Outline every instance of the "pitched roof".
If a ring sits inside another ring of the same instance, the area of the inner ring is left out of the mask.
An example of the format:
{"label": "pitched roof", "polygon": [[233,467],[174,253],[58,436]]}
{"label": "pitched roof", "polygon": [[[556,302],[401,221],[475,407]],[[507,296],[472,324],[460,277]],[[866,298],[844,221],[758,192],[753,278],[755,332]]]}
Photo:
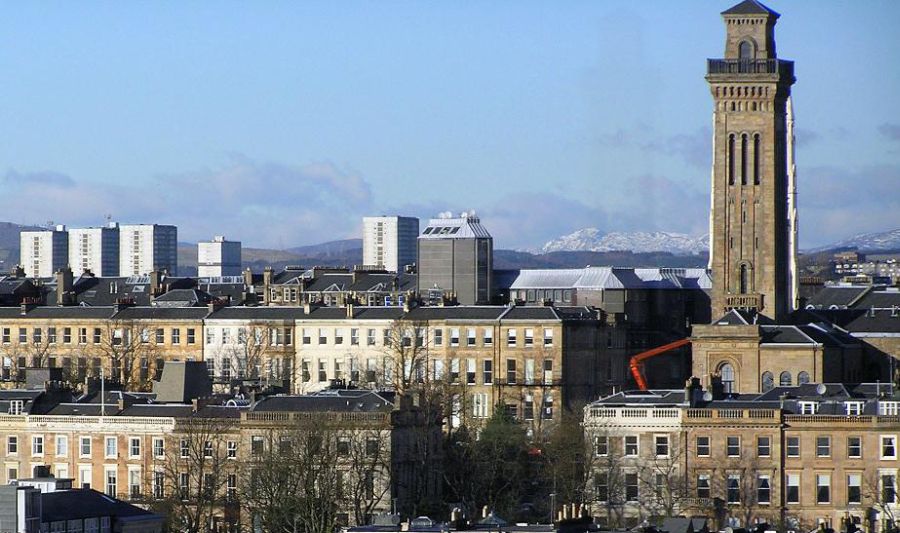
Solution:
{"label": "pitched roof", "polygon": [[870,287],[852,286],[826,286],[813,295],[807,302],[807,308],[811,307],[818,309],[830,309],[843,308],[849,306],[870,290]]}
{"label": "pitched roof", "polygon": [[522,269],[510,285],[510,289],[561,289],[570,288],[596,290],[619,289],[650,289],[661,290],[684,289],[711,289],[711,281],[707,269],[695,268],[640,268],[603,266],[574,269]]}
{"label": "pitched roof", "polygon": [[91,489],[72,489],[49,492],[41,494],[41,523],[47,523],[78,519],[100,517],[112,517],[116,518],[133,517],[141,517],[150,520],[163,521],[163,517]]}
{"label": "pitched roof", "polygon": [[126,307],[122,309],[113,316],[115,320],[169,319],[175,319],[198,320],[205,318],[209,313],[208,307],[162,307],[148,306],[136,307]]}
{"label": "pitched roof", "polygon": [[204,291],[194,288],[189,289],[176,289],[170,290],[152,300],[151,305],[158,307],[171,307],[182,306],[187,307],[205,305],[214,300],[212,296]]}
{"label": "pitched roof", "polygon": [[744,0],[738,4],[722,12],[721,15],[771,15],[777,18],[781,15],[756,0]]}
{"label": "pitched roof", "polygon": [[522,306],[517,306],[509,308],[509,311],[502,316],[502,320],[526,320],[559,321],[560,319],[552,307]]}
{"label": "pitched roof", "polygon": [[367,390],[326,390],[315,394],[305,395],[280,395],[265,397],[250,408],[255,412],[285,411],[308,412],[389,412],[394,408],[391,400],[381,394]]}
{"label": "pitched roof", "polygon": [[412,309],[403,317],[409,320],[495,320],[500,318],[509,308],[504,306],[452,306],[442,307],[438,306],[436,307],[420,307]]}
{"label": "pitched roof", "polygon": [[487,229],[482,225],[479,218],[473,215],[465,214],[459,217],[441,218],[430,219],[426,227],[418,238],[423,240],[446,239],[479,238],[492,238]]}

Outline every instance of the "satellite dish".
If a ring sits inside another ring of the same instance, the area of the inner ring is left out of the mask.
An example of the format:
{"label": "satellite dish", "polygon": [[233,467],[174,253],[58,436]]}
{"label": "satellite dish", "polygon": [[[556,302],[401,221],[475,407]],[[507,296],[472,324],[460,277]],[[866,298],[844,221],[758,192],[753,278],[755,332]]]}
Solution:
{"label": "satellite dish", "polygon": [[704,392],[702,397],[703,401],[708,402],[712,401],[713,400],[713,396],[711,392],[707,391],[705,392]]}
{"label": "satellite dish", "polygon": [[821,396],[825,394],[827,390],[827,386],[823,383],[819,383],[816,388],[816,392]]}

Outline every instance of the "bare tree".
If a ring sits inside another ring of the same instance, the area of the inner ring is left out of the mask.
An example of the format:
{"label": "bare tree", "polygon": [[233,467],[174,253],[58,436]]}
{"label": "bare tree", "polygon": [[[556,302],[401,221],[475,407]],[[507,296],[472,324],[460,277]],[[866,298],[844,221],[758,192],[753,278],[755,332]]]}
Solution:
{"label": "bare tree", "polygon": [[626,525],[624,521],[626,506],[632,498],[626,485],[626,475],[631,473],[626,469],[621,437],[615,432],[606,427],[592,428],[585,438],[590,447],[591,463],[590,475],[593,486],[591,490],[585,494],[585,502],[590,503],[596,516],[605,518],[607,528],[622,528]]}
{"label": "bare tree", "polygon": [[396,319],[384,333],[383,346],[383,366],[380,378],[382,387],[393,390],[399,394],[403,394],[412,387],[427,382],[429,378],[429,353],[430,343],[429,330],[427,322]]}
{"label": "bare tree", "polygon": [[25,333],[20,333],[16,342],[5,343],[0,346],[0,351],[4,358],[4,367],[10,369],[9,379],[19,381],[24,379],[23,372],[25,368],[45,368],[49,366],[51,354],[56,342],[55,335],[55,328],[33,327],[30,336]]}
{"label": "bare tree", "polygon": [[237,475],[237,465],[229,456],[228,436],[233,433],[233,442],[237,442],[236,425],[229,419],[194,416],[177,420],[175,431],[165,451],[165,459],[156,463],[154,477],[157,471],[163,479],[154,481],[157,503],[166,513],[172,530],[188,533],[197,533],[209,531],[214,520],[220,514],[223,503],[235,495],[222,492],[222,487],[232,485],[228,477]]}
{"label": "bare tree", "polygon": [[252,510],[253,526],[266,533],[287,533],[300,530],[310,533],[331,533],[337,521],[339,510],[345,501],[339,464],[341,457],[336,436],[327,426],[327,419],[320,417],[294,417],[293,422],[281,427],[271,428],[252,437],[250,458],[245,461],[241,486],[241,499],[245,507]]}
{"label": "bare tree", "polygon": [[654,442],[654,446],[665,446],[665,453],[658,453],[662,450],[653,450],[652,457],[643,460],[639,470],[640,483],[643,489],[642,506],[653,516],[665,518],[674,516],[680,512],[683,503],[689,496],[688,489],[681,471],[678,466],[683,463],[684,450],[670,434],[664,444]]}
{"label": "bare tree", "polygon": [[580,417],[565,411],[560,420],[544,427],[545,431],[536,433],[535,447],[540,450],[540,458],[544,498],[554,493],[556,503],[581,504],[594,500],[592,492],[592,482],[599,457],[595,452],[593,445],[586,436]]}
{"label": "bare tree", "polygon": [[345,429],[336,431],[337,444],[338,466],[340,471],[342,496],[352,510],[355,524],[366,524],[377,509],[383,507],[385,498],[389,497],[392,462],[390,446],[385,444],[390,442],[390,430],[386,428],[380,429]]}
{"label": "bare tree", "polygon": [[442,475],[440,466],[443,461],[443,437],[441,429],[445,421],[455,420],[464,410],[465,396],[464,385],[449,379],[449,373],[438,371],[440,364],[431,355],[433,344],[432,331],[427,322],[397,319],[384,331],[383,364],[376,383],[379,387],[395,391],[402,412],[395,418],[402,428],[398,433],[405,444],[399,453],[402,472],[395,472],[394,486],[397,493],[407,496],[398,502],[400,513],[411,515],[442,511],[439,493],[434,491]]}
{"label": "bare tree", "polygon": [[879,513],[879,517],[882,522],[882,531],[896,530],[896,521],[895,512],[898,501],[897,494],[897,478],[895,474],[873,470],[867,470],[861,481],[861,489],[863,502]]}
{"label": "bare tree", "polygon": [[97,352],[108,362],[110,370],[109,378],[117,380],[128,390],[147,390],[150,386],[150,380],[153,374],[150,367],[155,364],[155,356],[157,352],[157,344],[151,336],[156,334],[145,326],[139,327],[130,322],[112,319],[106,322],[106,332],[101,337],[101,341],[96,347]]}

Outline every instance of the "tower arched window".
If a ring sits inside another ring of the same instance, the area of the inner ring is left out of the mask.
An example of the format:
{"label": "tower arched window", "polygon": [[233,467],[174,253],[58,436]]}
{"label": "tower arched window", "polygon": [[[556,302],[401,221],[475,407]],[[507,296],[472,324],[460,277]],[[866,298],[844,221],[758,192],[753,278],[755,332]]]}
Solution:
{"label": "tower arched window", "polygon": [[755,134],[753,139],[754,143],[753,148],[753,182],[756,186],[760,184],[760,134]]}
{"label": "tower arched window", "polygon": [[780,374],[779,379],[779,386],[792,386],[792,378],[790,372],[785,371]]}
{"label": "tower arched window", "polygon": [[734,368],[730,363],[724,363],[719,366],[719,373],[725,394],[734,392],[735,373]]}
{"label": "tower arched window", "polygon": [[769,371],[762,372],[761,381],[761,386],[762,392],[766,392],[774,388],[774,377],[773,373]]}
{"label": "tower arched window", "polygon": [[728,151],[727,155],[728,161],[728,181],[729,185],[734,185],[735,181],[735,160],[735,136],[731,133],[728,140]]}
{"label": "tower arched window", "polygon": [[749,161],[748,156],[748,141],[747,134],[743,134],[741,138],[741,181],[742,185],[747,185]]}
{"label": "tower arched window", "polygon": [[746,264],[741,264],[739,268],[739,294],[747,294],[748,290],[749,280],[749,276],[748,269]]}
{"label": "tower arched window", "polygon": [[798,375],[797,380],[798,385],[801,385],[806,384],[810,382],[810,378],[809,373],[805,371],[801,371]]}
{"label": "tower arched window", "polygon": [[754,46],[752,42],[746,40],[739,43],[739,59],[746,60],[753,59],[754,55]]}

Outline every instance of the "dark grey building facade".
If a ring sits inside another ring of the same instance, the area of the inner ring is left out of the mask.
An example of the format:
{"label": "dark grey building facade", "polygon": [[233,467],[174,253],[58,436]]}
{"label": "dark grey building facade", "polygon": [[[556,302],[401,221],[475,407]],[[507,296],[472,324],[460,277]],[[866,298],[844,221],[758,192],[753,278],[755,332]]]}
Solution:
{"label": "dark grey building facade", "polygon": [[459,303],[465,305],[489,304],[492,296],[493,242],[490,233],[481,225],[480,220],[474,213],[462,213],[458,218],[446,214],[430,221],[418,239],[418,292],[422,298],[430,301],[445,298],[455,299]]}

